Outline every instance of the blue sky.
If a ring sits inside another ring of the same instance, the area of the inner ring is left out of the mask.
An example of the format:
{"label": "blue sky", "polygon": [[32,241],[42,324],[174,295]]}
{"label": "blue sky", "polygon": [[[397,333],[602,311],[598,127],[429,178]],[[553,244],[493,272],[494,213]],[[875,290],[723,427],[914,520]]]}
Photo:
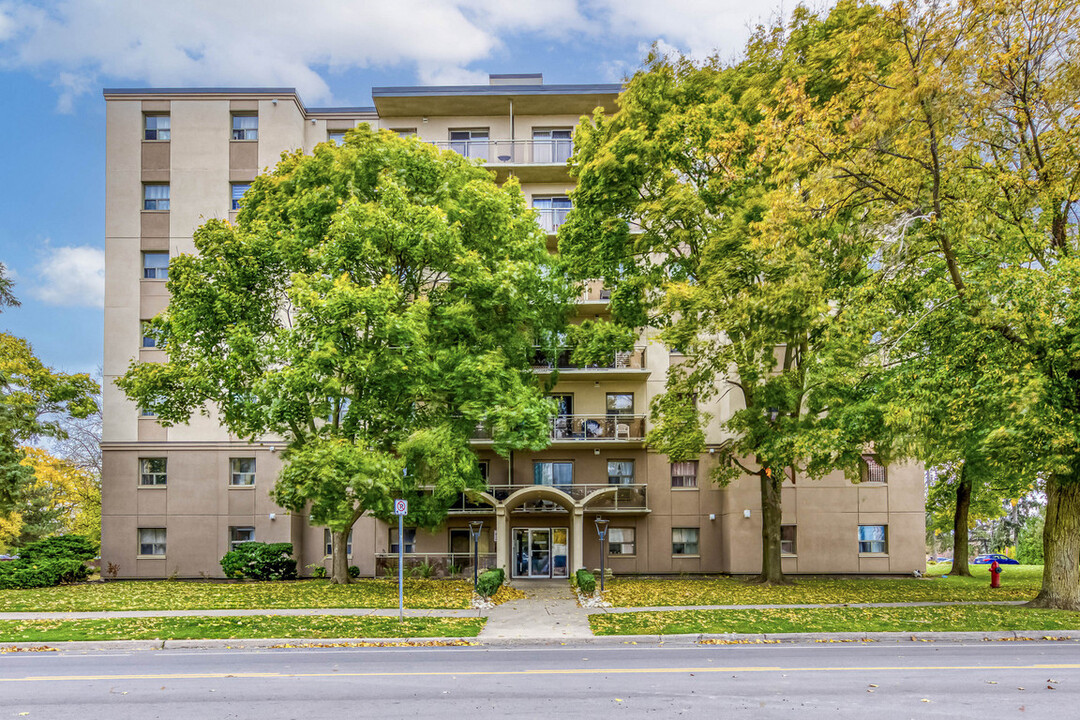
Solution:
{"label": "blue sky", "polygon": [[487,73],[542,72],[547,83],[613,82],[636,70],[652,42],[671,53],[736,55],[753,23],[767,21],[780,5],[774,0],[548,0],[540,4],[523,0],[304,0],[197,0],[151,3],[130,0],[59,0],[55,2],[0,0],[0,81],[6,105],[0,119],[3,171],[0,175],[0,259],[14,277],[21,306],[0,314],[0,329],[28,339],[45,362],[67,372],[95,372],[102,359],[104,196],[104,87],[295,86],[308,106],[371,105],[371,86],[485,83]]}

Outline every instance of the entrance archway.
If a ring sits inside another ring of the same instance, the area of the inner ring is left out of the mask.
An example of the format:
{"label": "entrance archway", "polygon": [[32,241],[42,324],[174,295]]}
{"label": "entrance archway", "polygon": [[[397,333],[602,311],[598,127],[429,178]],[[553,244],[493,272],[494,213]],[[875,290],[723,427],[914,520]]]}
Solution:
{"label": "entrance archway", "polygon": [[[557,567],[557,542],[560,530],[569,530],[569,556],[565,571],[567,575],[582,567],[583,549],[583,511],[581,505],[566,493],[551,486],[535,485],[525,486],[513,492],[500,504],[496,505],[497,565],[511,577],[552,577]],[[511,512],[525,503],[536,500],[549,501],[567,510],[570,516],[570,527],[522,528],[511,528],[509,520]],[[544,576],[542,570],[547,561],[548,574]],[[516,572],[524,567],[524,573]]]}

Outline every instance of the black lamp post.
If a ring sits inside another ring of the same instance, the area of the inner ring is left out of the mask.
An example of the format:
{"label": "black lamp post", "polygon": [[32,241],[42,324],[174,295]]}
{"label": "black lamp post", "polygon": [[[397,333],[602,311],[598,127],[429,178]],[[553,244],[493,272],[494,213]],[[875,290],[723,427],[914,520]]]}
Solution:
{"label": "black lamp post", "polygon": [[609,523],[609,521],[598,517],[595,520],[595,524],[598,534],[600,542],[600,586],[601,594],[604,590],[605,560],[605,552],[604,543]]}
{"label": "black lamp post", "polygon": [[476,590],[478,582],[478,545],[482,528],[483,522],[478,520],[469,522],[469,527],[470,535],[472,539],[474,548],[474,591]]}

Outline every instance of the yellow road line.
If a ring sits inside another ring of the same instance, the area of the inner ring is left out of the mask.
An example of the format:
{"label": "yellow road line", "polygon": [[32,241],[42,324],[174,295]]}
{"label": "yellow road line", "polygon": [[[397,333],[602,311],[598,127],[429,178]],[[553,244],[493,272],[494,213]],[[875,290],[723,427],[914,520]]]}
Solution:
{"label": "yellow road line", "polygon": [[789,667],[767,666],[737,667],[630,668],[582,668],[474,671],[338,672],[303,673],[251,672],[163,674],[30,676],[19,678],[0,678],[0,682],[157,680],[218,679],[247,678],[252,679],[274,678],[387,677],[454,677],[487,676],[572,675],[617,675],[640,674],[781,672],[841,672],[945,670],[1013,670],[1080,669],[1080,663],[1067,664],[995,665],[883,666],[827,667]]}

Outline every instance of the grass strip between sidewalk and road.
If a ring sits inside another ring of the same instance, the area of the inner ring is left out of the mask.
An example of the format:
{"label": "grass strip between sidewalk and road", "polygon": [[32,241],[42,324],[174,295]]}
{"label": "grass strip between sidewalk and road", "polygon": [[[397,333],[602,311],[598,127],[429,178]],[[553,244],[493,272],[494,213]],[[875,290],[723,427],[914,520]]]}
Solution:
{"label": "grass strip between sidewalk and road", "polygon": [[[396,579],[358,579],[347,585],[335,585],[326,580],[230,583],[197,581],[113,581],[31,589],[0,590],[0,612],[61,612],[155,610],[372,608],[397,608],[398,602]],[[405,583],[405,607],[412,609],[468,608],[472,597],[471,581],[442,579],[437,580],[407,579]]]}
{"label": "grass strip between sidewalk and road", "polygon": [[945,602],[1011,600],[1029,600],[1039,592],[1043,566],[1003,566],[1000,589],[991,589],[988,566],[969,566],[974,577],[944,576],[950,565],[931,565],[925,577],[811,577],[789,576],[791,584],[766,586],[750,582],[745,578],[727,576],[664,578],[615,578],[607,583],[605,599],[615,607],[654,607],[671,606],[872,603],[907,602]]}
{"label": "grass strip between sidewalk and road", "polygon": [[395,617],[347,616],[266,616],[220,617],[210,616],[59,620],[0,621],[0,642],[41,642],[168,639],[175,640],[283,638],[311,639],[328,638],[370,638],[475,637],[484,626],[485,618],[440,618],[424,617],[399,619]]}
{"label": "grass strip between sidewalk and road", "polygon": [[908,632],[1062,630],[1080,630],[1080,613],[1009,606],[956,605],[941,607],[804,608],[659,611],[590,615],[590,623],[595,634],[606,635],[729,633],[882,632],[895,631]]}

